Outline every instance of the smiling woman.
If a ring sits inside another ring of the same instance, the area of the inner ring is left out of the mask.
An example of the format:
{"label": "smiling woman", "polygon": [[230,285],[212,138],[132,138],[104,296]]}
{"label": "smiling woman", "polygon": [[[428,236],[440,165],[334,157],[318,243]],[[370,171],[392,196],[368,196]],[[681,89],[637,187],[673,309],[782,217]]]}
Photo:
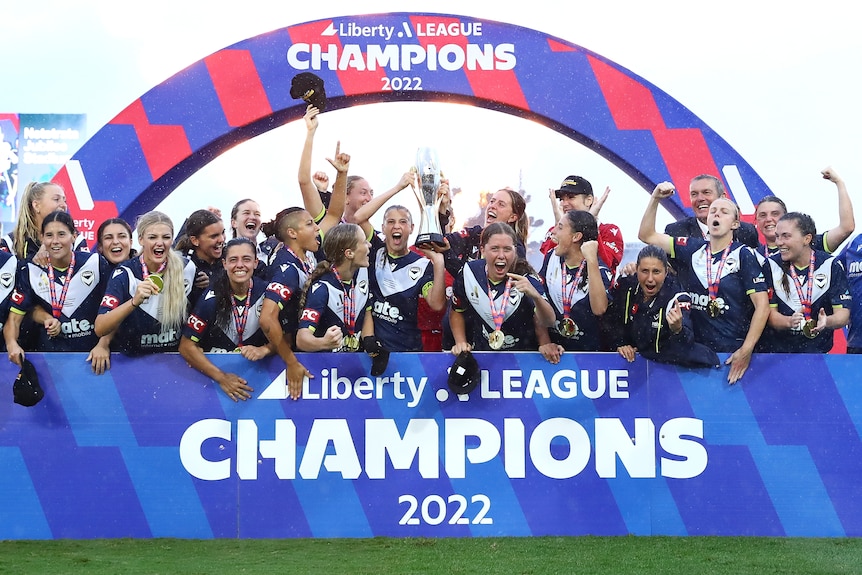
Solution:
{"label": "smiling woman", "polygon": [[171,249],[174,223],[164,214],[154,210],[143,215],[137,222],[138,240],[141,246],[141,255],[121,266],[110,279],[96,319],[96,331],[100,336],[117,332],[112,343],[117,350],[132,355],[162,351],[178,351],[180,330],[186,319],[188,305],[196,300],[199,292],[193,289],[196,266]]}

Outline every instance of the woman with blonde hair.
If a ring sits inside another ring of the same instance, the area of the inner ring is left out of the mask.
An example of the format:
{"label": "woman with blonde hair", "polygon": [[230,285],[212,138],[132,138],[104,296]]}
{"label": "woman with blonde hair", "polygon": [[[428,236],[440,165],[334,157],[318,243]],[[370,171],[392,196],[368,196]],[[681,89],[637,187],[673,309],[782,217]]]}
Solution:
{"label": "woman with blonde hair", "polygon": [[[42,251],[46,254],[44,259],[47,263],[47,250],[42,250],[41,232],[42,222],[46,215],[55,211],[67,211],[66,197],[63,189],[60,185],[50,182],[30,182],[26,187],[20,202],[16,225],[13,231],[0,238],[0,249],[13,253],[22,261],[32,258]],[[89,251],[83,236],[79,234],[76,238],[73,247],[73,251]]]}
{"label": "woman with blonde hair", "polygon": [[197,294],[193,287],[197,267],[171,248],[174,230],[173,223],[167,215],[157,211],[152,211],[140,216],[136,226],[142,254],[120,266],[109,281],[96,322],[96,331],[99,336],[118,331],[112,343],[118,350],[130,355],[164,351],[177,351],[182,328],[186,320],[188,307],[194,304]]}

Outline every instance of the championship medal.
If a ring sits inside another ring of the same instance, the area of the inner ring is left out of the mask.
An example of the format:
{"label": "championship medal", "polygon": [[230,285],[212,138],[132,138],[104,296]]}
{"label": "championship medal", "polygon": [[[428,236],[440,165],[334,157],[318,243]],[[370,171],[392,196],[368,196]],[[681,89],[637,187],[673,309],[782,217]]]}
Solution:
{"label": "championship medal", "polygon": [[797,273],[795,264],[790,265],[790,274],[802,307],[801,311],[805,317],[810,318],[805,320],[802,326],[802,332],[805,337],[811,339],[816,338],[819,332],[813,331],[816,327],[818,323],[814,319],[809,317],[811,313],[811,306],[813,299],[813,281],[815,262],[815,252],[811,250],[806,280],[806,291],[803,295],[802,282]]}
{"label": "championship medal", "polygon": [[574,336],[577,332],[577,326],[574,321],[570,318],[566,316],[561,323],[560,328],[560,333],[565,337],[570,338]]}
{"label": "championship medal", "polygon": [[491,314],[495,329],[488,337],[489,345],[491,349],[496,351],[502,349],[506,337],[501,329],[505,319],[505,313],[509,297],[511,286],[511,279],[506,281],[499,308],[496,307],[494,301],[494,292],[491,288],[490,281],[488,284],[488,295]]}
{"label": "championship medal", "polygon": [[803,335],[811,340],[819,335],[819,333],[812,330],[816,329],[817,324],[814,319],[809,319],[803,323],[802,330]]}
{"label": "championship medal", "polygon": [[707,312],[710,318],[717,318],[720,313],[720,307],[717,300],[713,299],[708,302],[707,308]]}
{"label": "championship medal", "polygon": [[721,275],[730,251],[731,244],[725,247],[720,257],[714,277],[712,271],[713,258],[709,244],[706,247],[706,278],[710,302],[707,305],[707,312],[710,318],[717,318],[720,314],[721,308],[717,300],[719,285],[721,279]]}
{"label": "championship medal", "polygon": [[358,351],[359,347],[359,340],[356,334],[350,334],[345,336],[343,340],[343,347],[352,352]]}
{"label": "championship medal", "polygon": [[489,336],[489,345],[491,349],[496,351],[502,349],[505,339],[504,333],[500,330],[494,330]]}

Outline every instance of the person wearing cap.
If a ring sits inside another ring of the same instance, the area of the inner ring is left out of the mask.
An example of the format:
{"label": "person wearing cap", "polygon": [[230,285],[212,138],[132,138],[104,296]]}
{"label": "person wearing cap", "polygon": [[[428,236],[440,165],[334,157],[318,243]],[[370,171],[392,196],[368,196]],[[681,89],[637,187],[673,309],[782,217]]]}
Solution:
{"label": "person wearing cap", "polygon": [[691,295],[684,291],[670,265],[665,251],[657,246],[647,245],[638,254],[636,264],[636,274],[621,277],[611,291],[611,300],[606,317],[612,326],[613,344],[618,353],[629,362],[634,362],[637,353],[649,360],[689,367],[717,367],[720,363],[716,353],[708,347],[696,341],[690,316]]}
{"label": "person wearing cap", "polygon": [[556,247],[546,255],[539,276],[543,282],[547,297],[555,314],[555,324],[549,331],[552,346],[540,336],[540,351],[546,359],[556,364],[562,351],[599,351],[601,347],[600,318],[608,308],[608,292],[613,276],[598,256],[598,227],[595,219],[589,212],[574,209],[565,213],[555,228]]}
{"label": "person wearing cap", "polygon": [[[553,191],[554,196],[558,199],[559,210],[555,209],[556,220],[559,221],[562,216],[571,210],[578,210],[590,212],[596,218],[611,189],[607,187],[602,197],[596,202],[591,183],[584,178],[576,175],[570,175],[562,183],[559,189]],[[622,260],[624,248],[624,242],[620,228],[614,224],[598,223],[598,254],[605,266],[615,275],[617,268]],[[553,225],[548,231],[543,242],[540,247],[540,252],[545,255],[552,251],[556,245],[555,227]]]}
{"label": "person wearing cap", "polygon": [[[669,223],[665,228],[665,234],[672,237],[684,237],[699,238],[705,240],[709,240],[710,228],[707,219],[712,202],[720,198],[728,198],[722,181],[717,177],[706,174],[701,174],[692,179],[689,186],[690,201],[694,216]],[[737,227],[733,229],[732,240],[748,246],[756,250],[759,245],[759,240],[757,230],[754,225],[740,220]]]}
{"label": "person wearing cap", "polygon": [[[839,224],[826,232],[815,235],[811,243],[812,248],[832,254],[855,230],[855,222],[852,203],[844,181],[840,177],[831,167],[827,167],[821,173],[823,179],[833,182],[836,186],[838,194]],[[755,225],[765,240],[765,244],[760,244],[757,252],[767,258],[779,253],[776,237],[776,229],[778,222],[787,212],[787,208],[784,202],[774,195],[763,197],[758,203],[755,210]]]}
{"label": "person wearing cap", "polygon": [[733,385],[744,375],[770,313],[767,286],[760,262],[753,249],[733,240],[732,232],[740,225],[738,208],[727,198],[716,199],[710,205],[706,219],[709,224],[709,239],[682,237],[674,238],[656,231],[655,224],[659,202],[670,197],[675,191],[671,182],[661,182],[653,191],[641,222],[638,236],[641,241],[661,248],[676,260],[681,286],[691,294],[692,304],[691,315],[696,339],[717,352],[731,354],[724,363],[730,365],[728,380]]}
{"label": "person wearing cap", "polygon": [[539,333],[554,324],[554,311],[544,297],[544,289],[539,278],[535,276],[526,261],[517,257],[515,232],[507,223],[496,222],[487,226],[483,231],[480,243],[483,259],[468,262],[455,280],[453,287],[452,309],[449,318],[455,343],[451,350],[455,356],[464,351],[534,351],[538,349]]}

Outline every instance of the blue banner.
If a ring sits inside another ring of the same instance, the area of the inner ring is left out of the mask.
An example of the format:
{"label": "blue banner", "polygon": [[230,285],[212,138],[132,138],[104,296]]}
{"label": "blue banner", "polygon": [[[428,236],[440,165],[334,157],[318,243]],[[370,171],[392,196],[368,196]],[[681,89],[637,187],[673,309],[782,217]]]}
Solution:
{"label": "blue banner", "polygon": [[482,382],[468,397],[450,394],[445,381],[453,356],[442,354],[393,354],[384,376],[370,377],[370,360],[363,354],[299,354],[314,376],[304,386],[302,400],[286,400],[283,365],[277,357],[252,364],[238,355],[209,355],[221,369],[242,374],[254,389],[252,400],[234,404],[216,385],[172,354],[133,359],[115,355],[107,375],[93,376],[83,354],[30,354],[46,393],[41,403],[29,409],[12,403],[13,365],[0,367],[8,398],[0,404],[0,539],[105,538],[131,537],[242,538],[417,536],[444,537],[553,535],[733,535],[837,537],[862,535],[861,451],[862,389],[855,381],[853,356],[756,355],[740,385],[727,386],[727,369],[682,369],[641,360],[629,364],[615,354],[569,354],[555,367],[533,353],[477,353]]}

